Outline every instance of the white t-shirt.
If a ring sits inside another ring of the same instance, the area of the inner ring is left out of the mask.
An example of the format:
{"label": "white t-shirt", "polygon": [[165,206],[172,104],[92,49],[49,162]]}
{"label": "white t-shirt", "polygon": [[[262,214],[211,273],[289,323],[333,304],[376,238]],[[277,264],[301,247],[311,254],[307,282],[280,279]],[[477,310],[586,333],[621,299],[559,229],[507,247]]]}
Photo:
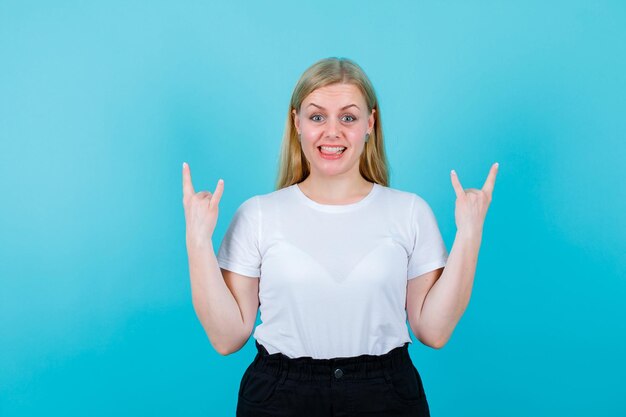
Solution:
{"label": "white t-shirt", "polygon": [[411,341],[407,328],[406,299],[407,280],[444,266],[449,257],[434,215],[428,204],[418,195],[375,184],[369,194],[358,202],[345,205],[320,204],[310,199],[295,184],[273,192],[248,199],[237,210],[219,248],[217,259],[220,267],[249,277],[260,278],[259,287],[261,322],[252,335],[270,354],[281,352],[290,358],[307,357],[322,359],[359,356],[363,354],[380,355]]}

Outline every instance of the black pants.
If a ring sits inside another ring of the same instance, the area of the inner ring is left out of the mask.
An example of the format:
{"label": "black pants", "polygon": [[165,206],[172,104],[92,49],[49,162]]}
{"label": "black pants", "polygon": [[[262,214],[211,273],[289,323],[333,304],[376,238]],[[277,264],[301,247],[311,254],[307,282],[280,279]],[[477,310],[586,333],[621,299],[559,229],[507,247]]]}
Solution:
{"label": "black pants", "polygon": [[420,375],[412,362],[408,352],[408,343],[383,355],[362,355],[357,357],[326,359],[314,359],[310,357],[290,358],[281,353],[269,354],[263,346],[256,342],[258,353],[243,375],[239,391],[236,416],[240,417],[325,416],[331,417],[366,416],[429,416],[429,410]]}

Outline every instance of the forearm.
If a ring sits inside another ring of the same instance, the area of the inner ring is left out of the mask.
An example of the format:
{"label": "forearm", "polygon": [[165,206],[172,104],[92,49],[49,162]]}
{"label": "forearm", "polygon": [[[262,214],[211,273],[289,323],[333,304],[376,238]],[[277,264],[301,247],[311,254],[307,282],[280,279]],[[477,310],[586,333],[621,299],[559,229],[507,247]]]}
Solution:
{"label": "forearm", "polygon": [[194,309],[213,347],[221,354],[228,354],[234,346],[238,345],[245,332],[243,319],[237,302],[225,282],[218,264],[212,244],[199,244],[187,242],[192,298]]}
{"label": "forearm", "polygon": [[422,308],[415,333],[420,340],[427,341],[430,346],[441,347],[447,342],[469,303],[476,269],[478,256],[483,231],[463,232],[457,231],[454,242],[445,267],[440,277],[426,295]]}

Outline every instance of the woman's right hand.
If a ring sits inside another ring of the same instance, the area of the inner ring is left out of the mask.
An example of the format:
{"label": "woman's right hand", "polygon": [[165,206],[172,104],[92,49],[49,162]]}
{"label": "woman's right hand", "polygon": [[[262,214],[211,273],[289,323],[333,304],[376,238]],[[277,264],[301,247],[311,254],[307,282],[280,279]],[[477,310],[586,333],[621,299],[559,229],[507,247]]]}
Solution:
{"label": "woman's right hand", "polygon": [[223,192],[224,182],[220,179],[213,194],[207,191],[195,192],[192,183],[190,169],[188,163],[183,163],[183,203],[185,215],[186,227],[186,236],[187,244],[200,245],[204,245],[211,244],[211,238],[217,222],[218,214],[218,206]]}

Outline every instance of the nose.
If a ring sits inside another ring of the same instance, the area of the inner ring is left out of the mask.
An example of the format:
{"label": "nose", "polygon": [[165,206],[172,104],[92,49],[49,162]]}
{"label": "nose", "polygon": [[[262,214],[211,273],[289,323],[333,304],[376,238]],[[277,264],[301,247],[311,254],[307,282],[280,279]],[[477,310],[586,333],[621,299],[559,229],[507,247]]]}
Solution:
{"label": "nose", "polygon": [[328,122],[326,126],[327,126],[326,131],[326,137],[331,138],[337,138],[339,137],[340,127],[338,120],[337,122],[334,118],[330,118]]}

